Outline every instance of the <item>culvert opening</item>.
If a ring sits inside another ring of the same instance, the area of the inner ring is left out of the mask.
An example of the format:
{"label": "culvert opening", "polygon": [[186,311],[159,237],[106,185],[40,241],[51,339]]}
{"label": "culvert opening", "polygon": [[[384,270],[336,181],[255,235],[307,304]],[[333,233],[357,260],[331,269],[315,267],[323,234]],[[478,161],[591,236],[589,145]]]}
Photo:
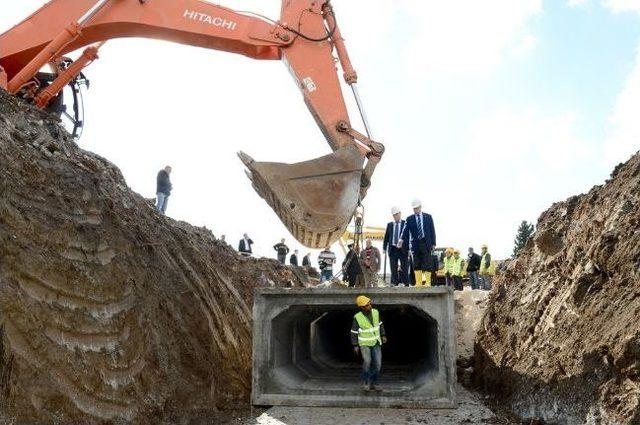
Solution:
{"label": "culvert opening", "polygon": [[[272,355],[274,366],[272,379],[277,388],[285,388],[289,391],[308,390],[352,391],[359,383],[361,360],[353,353],[350,334],[352,319],[357,310],[350,306],[340,305],[324,305],[304,306],[298,305],[291,307],[273,319],[271,334]],[[383,364],[380,381],[388,391],[410,390],[423,384],[438,372],[438,341],[437,322],[424,311],[409,305],[376,305],[381,314],[389,342],[383,346]]]}

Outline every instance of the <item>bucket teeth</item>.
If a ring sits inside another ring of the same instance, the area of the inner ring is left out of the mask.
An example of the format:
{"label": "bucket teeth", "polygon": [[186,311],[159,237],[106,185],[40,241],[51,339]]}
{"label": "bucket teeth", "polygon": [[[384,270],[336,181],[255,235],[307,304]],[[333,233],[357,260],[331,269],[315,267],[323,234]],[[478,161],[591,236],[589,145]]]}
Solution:
{"label": "bucket teeth", "polygon": [[354,146],[344,147],[333,153],[313,160],[292,164],[257,162],[243,152],[239,152],[238,156],[247,168],[246,173],[257,193],[265,200],[296,239],[305,246],[312,248],[323,248],[335,242],[343,233],[353,215],[359,198],[363,159]]}
{"label": "bucket teeth", "polygon": [[247,154],[241,151],[240,150],[237,154],[240,159],[244,164],[245,166],[250,167],[252,163],[254,163],[255,162],[253,158]]}

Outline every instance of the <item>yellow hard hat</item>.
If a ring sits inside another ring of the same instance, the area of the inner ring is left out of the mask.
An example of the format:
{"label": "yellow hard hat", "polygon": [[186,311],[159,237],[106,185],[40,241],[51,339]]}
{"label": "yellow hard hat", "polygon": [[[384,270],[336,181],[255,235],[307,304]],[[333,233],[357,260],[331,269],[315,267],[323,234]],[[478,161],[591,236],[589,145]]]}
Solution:
{"label": "yellow hard hat", "polygon": [[367,297],[363,295],[361,295],[356,298],[356,303],[358,307],[362,307],[365,306],[370,303],[371,300]]}
{"label": "yellow hard hat", "polygon": [[485,244],[482,244],[481,247],[481,249],[486,249],[489,247]]}
{"label": "yellow hard hat", "polygon": [[456,249],[454,250],[454,254],[460,254],[460,251]]}
{"label": "yellow hard hat", "polygon": [[445,253],[452,253],[454,252],[453,248],[448,247],[447,249],[446,247]]}

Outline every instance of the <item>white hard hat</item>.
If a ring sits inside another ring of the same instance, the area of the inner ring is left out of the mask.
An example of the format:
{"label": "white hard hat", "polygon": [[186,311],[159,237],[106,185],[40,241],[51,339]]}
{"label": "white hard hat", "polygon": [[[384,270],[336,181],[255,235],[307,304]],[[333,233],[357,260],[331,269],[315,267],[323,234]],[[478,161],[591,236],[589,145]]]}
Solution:
{"label": "white hard hat", "polygon": [[411,204],[412,208],[416,208],[421,207],[421,201],[418,199],[414,199]]}
{"label": "white hard hat", "polygon": [[399,208],[394,206],[391,210],[392,215],[394,215],[400,213],[400,209]]}

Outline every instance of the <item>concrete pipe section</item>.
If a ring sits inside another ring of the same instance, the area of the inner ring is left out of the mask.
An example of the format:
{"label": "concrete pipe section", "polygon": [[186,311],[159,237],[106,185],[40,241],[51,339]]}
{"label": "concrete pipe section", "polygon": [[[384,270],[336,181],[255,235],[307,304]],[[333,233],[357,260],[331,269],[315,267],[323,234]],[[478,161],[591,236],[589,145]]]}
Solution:
{"label": "concrete pipe section", "polygon": [[[456,406],[455,389],[456,380],[455,325],[453,306],[453,291],[443,287],[428,288],[322,289],[306,289],[261,288],[256,290],[253,312],[253,376],[252,401],[256,405],[442,408],[452,408]],[[382,392],[364,392],[361,383],[361,359],[353,353],[350,338],[350,331],[353,317],[357,310],[354,299],[361,294],[369,296],[381,315],[389,341],[383,346],[381,380]]]}

